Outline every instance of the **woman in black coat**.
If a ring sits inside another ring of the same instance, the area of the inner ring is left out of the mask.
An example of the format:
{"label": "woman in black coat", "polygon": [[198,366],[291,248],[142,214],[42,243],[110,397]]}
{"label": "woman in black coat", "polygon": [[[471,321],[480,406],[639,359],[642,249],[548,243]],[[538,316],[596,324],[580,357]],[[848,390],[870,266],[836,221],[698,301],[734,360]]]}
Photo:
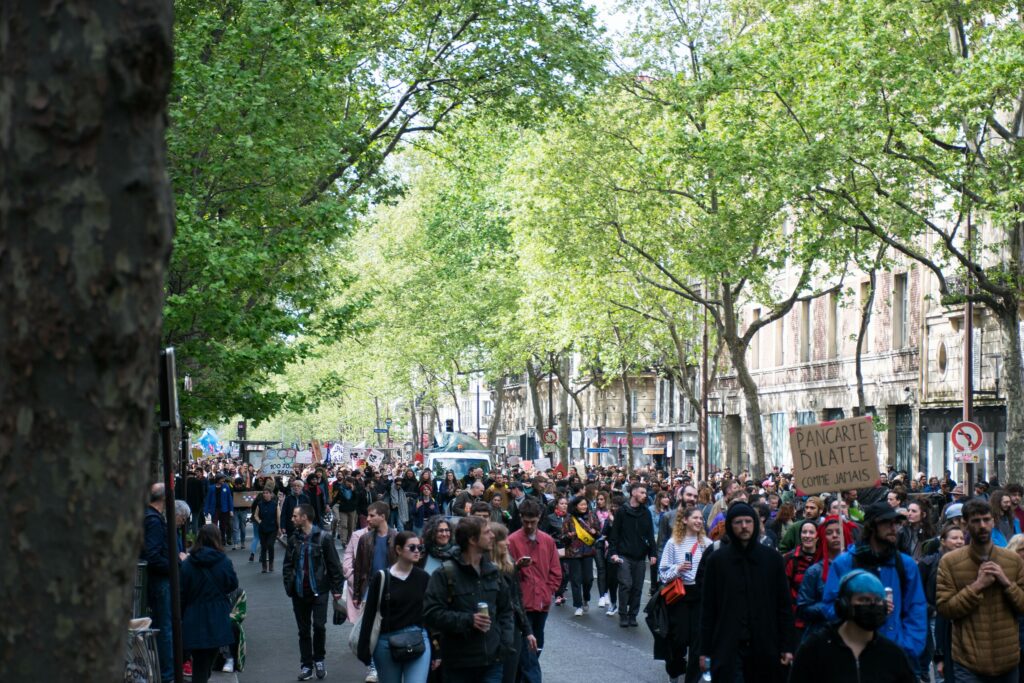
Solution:
{"label": "woman in black coat", "polygon": [[233,606],[227,596],[238,587],[238,581],[231,562],[224,553],[219,528],[209,523],[201,528],[186,560],[181,567],[181,597],[183,644],[184,651],[191,652],[193,663],[192,683],[208,683],[213,663],[221,647],[233,645],[235,639],[230,614]]}

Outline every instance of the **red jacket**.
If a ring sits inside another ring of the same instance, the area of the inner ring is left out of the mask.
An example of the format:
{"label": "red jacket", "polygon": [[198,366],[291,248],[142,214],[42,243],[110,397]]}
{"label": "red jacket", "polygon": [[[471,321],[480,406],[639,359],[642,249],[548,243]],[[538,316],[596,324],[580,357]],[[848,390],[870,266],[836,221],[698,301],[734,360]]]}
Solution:
{"label": "red jacket", "polygon": [[522,592],[524,610],[530,612],[545,612],[549,610],[553,594],[561,583],[562,572],[555,543],[552,537],[546,533],[538,530],[535,541],[531,541],[521,529],[512,533],[509,537],[509,551],[514,561],[526,556],[533,558],[531,564],[519,570],[518,575]]}

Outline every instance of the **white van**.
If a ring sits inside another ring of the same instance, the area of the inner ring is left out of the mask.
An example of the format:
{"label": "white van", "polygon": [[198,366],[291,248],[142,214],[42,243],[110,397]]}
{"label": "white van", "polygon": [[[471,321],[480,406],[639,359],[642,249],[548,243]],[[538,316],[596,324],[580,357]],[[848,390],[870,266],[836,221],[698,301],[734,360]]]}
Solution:
{"label": "white van", "polygon": [[447,471],[451,470],[460,481],[473,469],[481,468],[485,474],[493,470],[492,453],[477,440],[466,434],[455,432],[447,432],[443,434],[441,445],[424,453],[426,457],[425,465],[431,472],[436,484],[444,479]]}

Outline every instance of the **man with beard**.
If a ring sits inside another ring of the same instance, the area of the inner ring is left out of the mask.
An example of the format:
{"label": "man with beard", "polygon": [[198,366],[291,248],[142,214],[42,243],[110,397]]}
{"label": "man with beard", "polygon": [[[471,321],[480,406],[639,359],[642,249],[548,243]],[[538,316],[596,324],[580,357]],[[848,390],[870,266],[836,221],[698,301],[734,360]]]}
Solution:
{"label": "man with beard", "polygon": [[631,486],[628,503],[622,506],[614,519],[609,536],[609,560],[618,567],[620,627],[636,626],[647,565],[654,566],[657,562],[658,549],[654,536],[653,521],[646,505],[647,491],[642,485]]}
{"label": "man with beard", "polygon": [[697,490],[691,485],[686,485],[681,488],[679,499],[679,505],[662,516],[659,522],[657,539],[658,541],[659,552],[663,549],[672,535],[672,531],[676,515],[681,510],[686,510],[691,509],[696,505],[697,497]]}
{"label": "man with beard", "polygon": [[852,549],[840,555],[832,564],[823,595],[823,608],[829,621],[835,618],[835,603],[838,598],[840,582],[845,575],[855,569],[864,569],[878,577],[886,588],[892,589],[892,599],[888,604],[889,616],[879,633],[900,645],[912,663],[917,662],[924,647],[927,628],[927,604],[919,572],[913,559],[897,550],[897,522],[906,518],[882,500],[864,509],[864,526],[861,539]]}
{"label": "man with beard", "polygon": [[987,501],[973,499],[963,505],[963,517],[966,521],[971,544],[944,554],[939,563],[936,591],[936,606],[941,615],[951,620],[953,625],[952,650],[953,667],[952,678],[956,683],[982,681],[1014,682],[1018,680],[1019,645],[1017,619],[1024,611],[1024,563],[1016,553],[996,546],[992,543],[993,516]]}
{"label": "man with beard", "polygon": [[750,505],[737,501],[728,510],[725,526],[729,541],[701,561],[703,580],[700,631],[700,665],[703,670],[710,669],[712,681],[735,681],[740,673],[745,683],[776,683],[785,679],[782,667],[792,663],[795,637],[792,603],[782,557],[772,549],[758,543],[759,531],[758,515]]}

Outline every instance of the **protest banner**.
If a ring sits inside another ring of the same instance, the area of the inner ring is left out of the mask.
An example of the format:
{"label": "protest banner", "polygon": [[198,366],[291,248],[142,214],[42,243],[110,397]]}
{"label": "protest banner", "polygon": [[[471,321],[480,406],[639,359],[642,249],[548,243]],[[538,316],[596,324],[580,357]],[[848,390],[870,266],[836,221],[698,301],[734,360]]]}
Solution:
{"label": "protest banner", "polygon": [[323,455],[320,442],[316,439],[311,440],[311,448],[313,455],[314,462],[319,463],[323,462]]}
{"label": "protest banner", "polygon": [[302,450],[297,453],[294,461],[298,464],[313,464],[313,450]]}
{"label": "protest banner", "polygon": [[579,477],[582,481],[586,481],[587,477],[586,470],[586,463],[582,460],[577,460],[574,464],[574,468]]}
{"label": "protest banner", "polygon": [[551,468],[551,462],[550,458],[546,457],[537,458],[534,463],[536,469],[542,472],[547,470]]}
{"label": "protest banner", "polygon": [[268,449],[264,453],[260,467],[260,474],[273,476],[291,474],[297,453],[296,449],[279,449],[281,450]]}
{"label": "protest banner", "polygon": [[799,496],[869,487],[877,481],[879,472],[871,415],[847,419],[793,427],[790,428],[790,447],[793,458],[794,480]]}
{"label": "protest banner", "polygon": [[233,501],[235,509],[248,510],[251,508],[253,502],[260,493],[256,491],[233,491]]}

